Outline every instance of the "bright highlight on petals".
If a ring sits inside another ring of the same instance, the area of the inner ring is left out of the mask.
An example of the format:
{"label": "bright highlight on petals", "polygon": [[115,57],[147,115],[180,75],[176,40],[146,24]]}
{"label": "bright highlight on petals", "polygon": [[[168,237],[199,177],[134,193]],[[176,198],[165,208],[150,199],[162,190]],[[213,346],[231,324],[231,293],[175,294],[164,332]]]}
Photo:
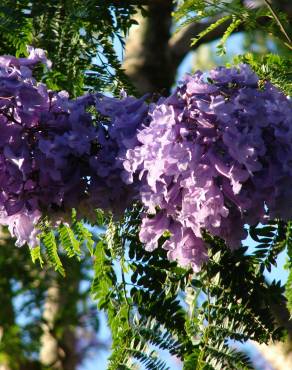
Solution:
{"label": "bright highlight on petals", "polygon": [[128,97],[123,91],[120,99],[105,96],[99,93],[87,94],[71,101],[67,92],[53,92],[33,78],[33,67],[40,62],[51,66],[43,50],[30,48],[28,58],[0,57],[0,224],[6,225],[19,246],[27,243],[31,248],[39,244],[39,222],[43,216],[48,216],[53,225],[59,225],[75,207],[81,216],[90,218],[95,208],[101,208],[119,217],[134,201],[140,200],[145,210],[142,219],[140,238],[149,252],[157,248],[161,236],[169,235],[163,245],[171,260],[176,260],[183,266],[191,266],[196,272],[207,258],[207,249],[202,236],[204,230],[215,236],[222,237],[231,248],[237,248],[246,236],[245,224],[250,225],[276,218],[292,219],[292,101],[268,82],[260,81],[248,66],[243,64],[235,68],[220,67],[210,71],[207,76],[200,72],[186,76],[172,95],[148,106],[143,98]]}
{"label": "bright highlight on petals", "polygon": [[95,208],[102,208],[121,214],[132,201],[134,187],[126,185],[122,180],[123,166],[120,158],[129,146],[137,143],[136,130],[147,112],[147,107],[143,100],[124,96],[122,99],[108,98],[99,93],[83,96],[72,101],[64,90],[58,93],[47,89],[46,85],[37,83],[33,77],[33,67],[40,62],[49,65],[44,50],[29,48],[29,58],[17,58],[9,56],[0,57],[0,223],[7,226],[12,236],[16,237],[18,246],[28,243],[30,247],[38,246],[38,223],[42,216],[48,216],[57,225],[69,215],[73,207],[78,209],[82,215],[89,217]]}
{"label": "bright highlight on petals", "polygon": [[150,124],[138,132],[137,137],[140,144],[127,151],[124,164],[125,169],[128,173],[127,182],[140,182],[140,198],[148,214],[144,215],[140,236],[149,251],[158,246],[159,237],[167,230],[171,237],[163,245],[168,251],[169,258],[178,261],[181,265],[190,266],[197,270],[207,258],[207,247],[202,240],[202,231],[206,230],[213,235],[223,238],[231,248],[237,248],[246,236],[245,224],[251,225],[277,217],[288,219],[292,217],[292,106],[287,97],[267,81],[260,88],[258,76],[247,66],[243,64],[235,68],[220,67],[210,71],[207,79],[201,72],[186,76],[172,95],[152,106],[150,113]]}

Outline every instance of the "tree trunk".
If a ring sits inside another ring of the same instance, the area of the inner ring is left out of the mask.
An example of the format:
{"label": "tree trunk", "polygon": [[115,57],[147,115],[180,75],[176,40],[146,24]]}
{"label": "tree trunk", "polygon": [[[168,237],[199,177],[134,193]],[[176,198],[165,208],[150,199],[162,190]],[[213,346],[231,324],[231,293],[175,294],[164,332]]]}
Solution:
{"label": "tree trunk", "polygon": [[76,307],[79,295],[79,274],[76,275],[76,271],[80,270],[80,261],[73,265],[74,269],[73,273],[69,279],[64,279],[57,276],[53,277],[49,288],[47,294],[43,315],[44,322],[43,327],[43,333],[41,340],[40,361],[42,365],[48,366],[52,369],[57,370],[75,370],[79,361],[79,356],[76,351],[76,345],[77,341],[76,334],[76,327],[78,323],[78,319],[76,313]]}
{"label": "tree trunk", "polygon": [[[15,324],[15,315],[12,301],[13,295],[11,283],[8,277],[4,275],[0,277],[0,294],[1,298],[0,321],[0,353],[1,357],[0,364],[0,370],[11,370],[10,364],[11,364],[13,359],[12,357],[11,348],[6,344],[7,340],[9,341],[13,328]],[[8,235],[4,233],[2,228],[0,228],[0,248],[4,248],[7,241]],[[6,255],[4,255],[5,260]]]}
{"label": "tree trunk", "polygon": [[173,9],[173,5],[171,0],[159,0],[151,2],[146,9],[147,15],[145,18],[140,14],[137,15],[137,20],[139,24],[132,27],[127,38],[123,67],[134,85],[141,94],[154,92],[158,92],[163,95],[167,95],[172,84],[175,71],[172,69],[172,65],[169,54],[168,42],[171,34],[171,13]]}

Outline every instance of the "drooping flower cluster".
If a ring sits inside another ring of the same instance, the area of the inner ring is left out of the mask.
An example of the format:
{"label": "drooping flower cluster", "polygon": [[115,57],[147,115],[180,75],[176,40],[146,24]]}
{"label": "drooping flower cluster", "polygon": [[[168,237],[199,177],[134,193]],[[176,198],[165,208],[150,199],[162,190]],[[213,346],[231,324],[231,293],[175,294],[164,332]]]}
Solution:
{"label": "drooping flower cluster", "polygon": [[124,166],[128,174],[127,182],[131,183],[140,180],[140,196],[148,214],[144,214],[140,237],[150,251],[157,247],[158,240],[166,230],[171,236],[163,245],[168,251],[169,258],[176,260],[182,265],[191,265],[196,270],[206,258],[206,248],[202,240],[202,230],[206,230],[213,235],[223,238],[230,247],[237,247],[246,235],[244,224],[251,225],[275,217],[292,218],[292,103],[277,89],[267,82],[259,86],[258,78],[247,65],[241,65],[237,68],[226,68],[222,67],[212,70],[207,76],[199,72],[187,77],[170,97],[162,100],[152,107],[149,126],[145,126],[137,135],[139,144],[127,151]]}
{"label": "drooping flower cluster", "polygon": [[[69,100],[67,92],[50,92],[44,84],[37,83],[32,76],[32,68],[39,62],[49,64],[42,50],[31,48],[29,58],[17,58],[6,56],[0,58],[0,224],[7,225],[11,234],[17,238],[17,245],[22,245],[26,242],[32,247],[37,244],[37,223],[43,214],[52,214],[55,222],[73,207],[77,208],[89,202],[91,207],[120,208],[127,206],[129,189],[123,182],[120,175],[123,169],[117,158],[127,148],[128,142],[135,135],[137,123],[142,122],[146,104],[141,100],[125,97],[123,99],[107,98],[99,94],[85,95],[75,100]],[[129,125],[133,125],[134,130],[128,130]],[[97,108],[94,114],[89,109]]]}
{"label": "drooping flower cluster", "polygon": [[137,131],[141,126],[147,115],[148,109],[144,97],[139,99],[127,96],[123,93],[122,99],[118,99],[100,95],[96,97],[96,104],[95,106],[101,117],[98,127],[98,139],[99,151],[90,159],[90,163],[92,170],[92,179],[89,191],[91,195],[85,203],[87,209],[91,207],[92,202],[99,205],[100,208],[112,211],[114,215],[120,216],[123,212],[132,202],[137,195],[135,186],[130,186],[123,181],[124,172],[123,161],[126,151],[138,144],[137,136]]}
{"label": "drooping flower cluster", "polygon": [[258,77],[245,65],[230,69],[221,67],[211,71],[208,76],[198,72],[192,76],[187,76],[171,96],[147,107],[145,98],[137,99],[123,95],[120,100],[100,94],[88,94],[71,101],[66,92],[54,92],[32,78],[33,67],[40,62],[50,65],[43,50],[30,48],[29,58],[0,57],[0,224],[8,226],[20,246],[26,242],[32,247],[38,243],[38,221],[42,215],[49,215],[54,223],[63,220],[64,214],[74,207],[88,217],[94,208],[103,208],[119,215],[136,199],[140,199],[145,208],[140,236],[149,251],[157,248],[159,238],[166,232],[169,237],[163,245],[168,251],[169,258],[197,269],[208,256],[202,237],[203,230],[225,239],[229,247],[237,247],[246,235],[244,224],[250,225],[277,217],[288,219],[292,217],[292,102],[268,82],[259,82]]}

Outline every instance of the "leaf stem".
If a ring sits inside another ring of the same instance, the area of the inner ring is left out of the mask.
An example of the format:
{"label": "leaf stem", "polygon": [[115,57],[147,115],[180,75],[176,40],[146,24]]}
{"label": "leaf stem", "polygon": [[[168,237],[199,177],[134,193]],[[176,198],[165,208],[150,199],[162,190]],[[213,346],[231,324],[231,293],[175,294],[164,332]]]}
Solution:
{"label": "leaf stem", "polygon": [[270,0],[264,0],[264,1],[266,5],[270,11],[275,20],[279,27],[282,33],[283,33],[287,40],[290,46],[291,44],[292,46],[292,41],[290,37],[285,29],[284,25],[283,24],[276,13],[271,4]]}

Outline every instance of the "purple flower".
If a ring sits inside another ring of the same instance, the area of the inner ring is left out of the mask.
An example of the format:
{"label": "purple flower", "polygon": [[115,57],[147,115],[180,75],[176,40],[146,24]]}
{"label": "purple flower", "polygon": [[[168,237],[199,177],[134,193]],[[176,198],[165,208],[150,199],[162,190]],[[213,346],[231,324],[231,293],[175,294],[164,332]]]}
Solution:
{"label": "purple flower", "polygon": [[38,210],[31,213],[23,209],[18,212],[10,216],[5,215],[5,212],[0,212],[0,223],[3,225],[7,225],[9,231],[12,236],[16,238],[16,245],[19,247],[23,246],[26,243],[32,248],[36,247],[39,243],[38,235],[39,231],[37,227],[37,224],[42,214]]}
{"label": "purple flower", "polygon": [[58,214],[62,219],[64,214],[73,208],[103,208],[116,214],[122,214],[126,207],[130,205],[136,193],[133,186],[127,186],[122,179],[124,172],[121,158],[125,155],[127,148],[137,144],[136,131],[143,121],[148,109],[143,99],[137,99],[125,96],[121,99],[111,98],[98,94],[87,94],[75,100],[70,100],[66,92],[48,91],[44,84],[38,84],[32,76],[34,66],[40,62],[49,65],[44,50],[29,48],[29,58],[17,58],[9,56],[0,57],[0,201],[1,223],[7,225],[12,235],[17,238],[17,245],[23,245],[26,241],[32,248],[37,242],[38,227],[37,223],[42,215],[48,215],[58,225]]}
{"label": "purple flower", "polygon": [[190,264],[196,271],[206,259],[206,247],[202,239],[202,229],[224,239],[231,248],[238,247],[246,235],[245,224],[252,225],[275,217],[292,218],[292,208],[289,201],[285,203],[284,199],[290,198],[292,161],[292,128],[292,103],[278,90],[267,82],[262,88],[258,87],[258,78],[247,65],[241,65],[230,69],[222,67],[210,71],[208,80],[201,72],[186,77],[171,96],[160,101],[150,109],[148,119],[150,123],[139,130],[137,136],[139,143],[127,151],[124,160],[124,168],[128,175],[123,175],[127,182],[140,183],[140,198],[151,218],[146,213],[143,217],[140,238],[150,250],[158,246],[159,237],[167,230],[171,236],[164,244],[170,258],[185,266]]}

